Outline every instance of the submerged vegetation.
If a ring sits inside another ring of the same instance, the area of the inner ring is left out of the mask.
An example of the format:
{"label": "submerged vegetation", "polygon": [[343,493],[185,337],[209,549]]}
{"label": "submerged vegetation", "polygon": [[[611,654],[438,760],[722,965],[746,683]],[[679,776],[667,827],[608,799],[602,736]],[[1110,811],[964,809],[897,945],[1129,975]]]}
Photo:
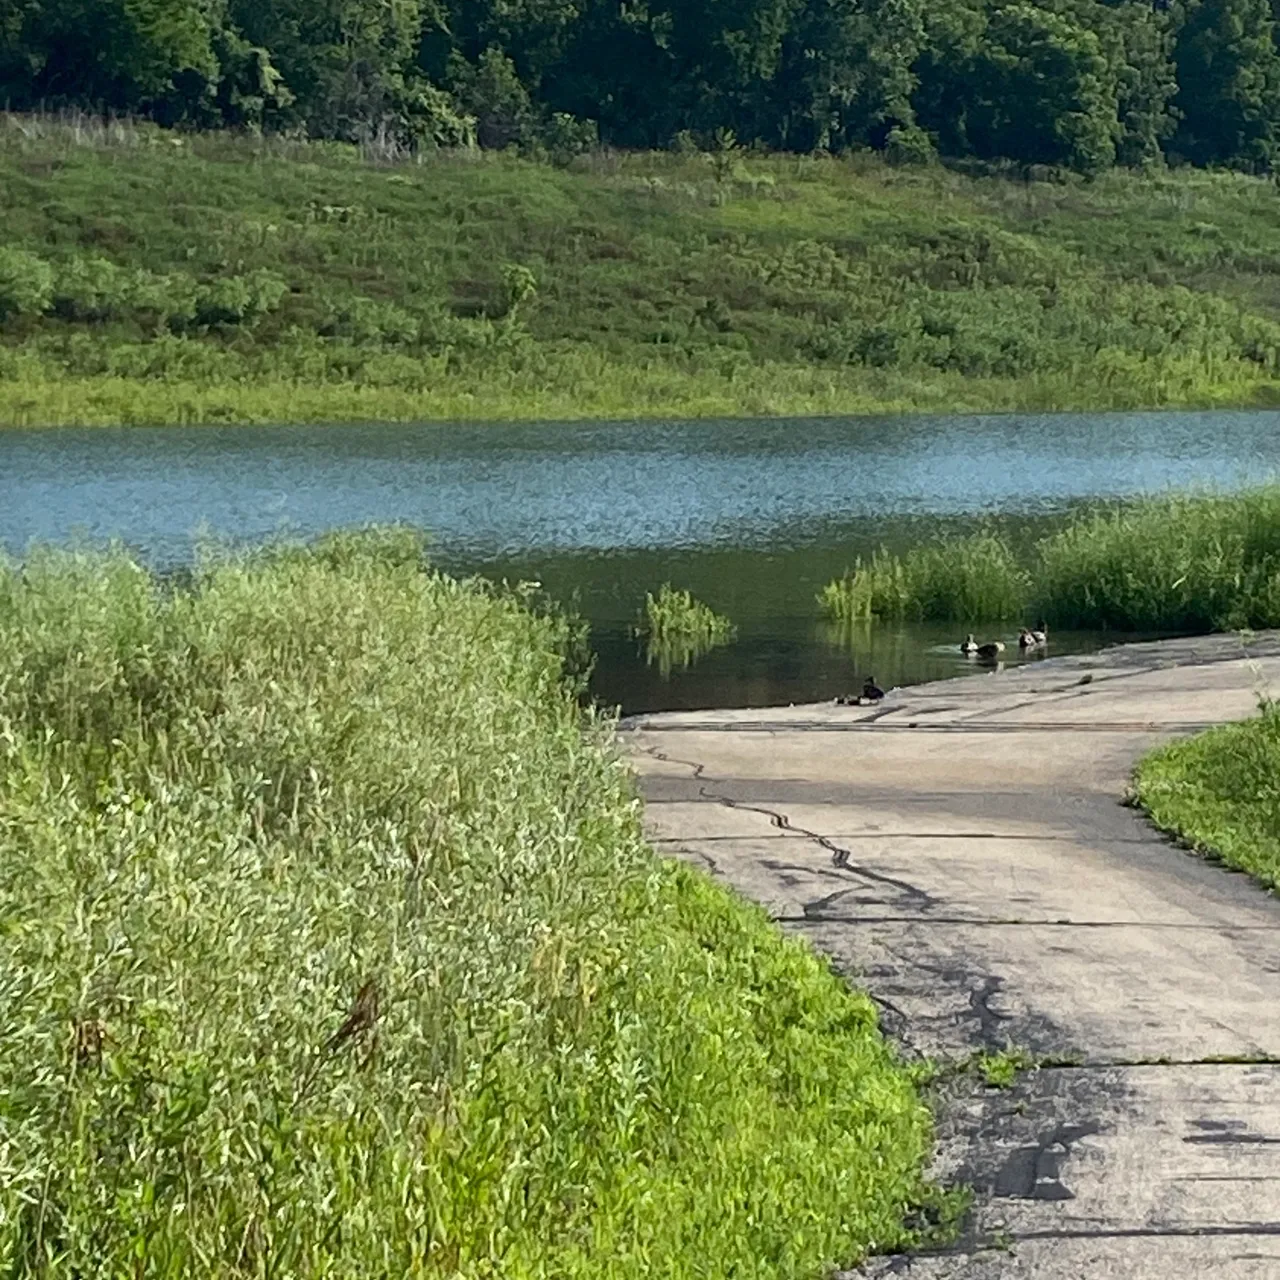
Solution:
{"label": "submerged vegetation", "polygon": [[919,410],[1042,409],[1275,403],[1280,362],[1280,231],[1272,183],[1222,172],[1107,173],[1092,181],[1036,173],[1026,181],[890,163],[866,153],[840,158],[760,155],[739,148],[641,153],[586,151],[558,167],[496,152],[442,151],[405,158],[336,143],[167,132],[150,125],[0,116],[0,205],[7,236],[0,258],[0,422],[11,424],[638,417]]}
{"label": "submerged vegetation", "polygon": [[636,632],[645,641],[647,662],[657,665],[664,676],[677,668],[687,668],[700,657],[715,648],[731,642],[736,637],[736,626],[730,619],[717,613],[704,603],[694,598],[689,591],[675,589],[668,583],[662,585],[657,594],[647,593]]}
{"label": "submerged vegetation", "polygon": [[160,583],[124,553],[41,552],[0,568],[0,1213],[0,1267],[7,1275],[578,1276],[804,1276],[911,1239],[903,1215],[930,1194],[920,1178],[931,1126],[909,1077],[879,1036],[873,1006],[765,917],[692,871],[658,861],[644,845],[629,779],[610,749],[609,726],[583,713],[561,677],[567,624],[526,610],[520,595],[430,572],[412,535],[388,532],[203,561],[189,583]]}
{"label": "submerged vegetation", "polygon": [[1156,824],[1200,852],[1250,874],[1273,890],[1280,890],[1280,706],[1264,702],[1258,718],[1213,729],[1159,749],[1141,761],[1135,775],[1135,797]]}
{"label": "submerged vegetation", "polygon": [[824,588],[818,603],[831,619],[1003,620],[1020,616],[1040,616],[1057,625],[1145,631],[1185,631],[1280,626],[1280,485],[1272,484],[1229,494],[1172,494],[1076,514],[1063,528],[1040,539],[1021,557],[1002,535],[993,533],[939,540],[899,555],[883,550]]}

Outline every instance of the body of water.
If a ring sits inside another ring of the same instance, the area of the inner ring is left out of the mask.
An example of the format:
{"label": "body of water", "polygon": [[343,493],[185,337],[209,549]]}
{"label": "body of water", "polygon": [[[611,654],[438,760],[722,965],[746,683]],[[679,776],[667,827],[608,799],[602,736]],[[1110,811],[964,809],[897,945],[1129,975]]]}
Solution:
{"label": "body of water", "polygon": [[[1078,504],[1191,485],[1231,487],[1280,473],[1280,412],[1208,412],[656,423],[0,430],[0,543],[18,555],[32,542],[121,539],[159,566],[184,562],[200,529],[245,542],[374,522],[407,521],[429,530],[435,559],[449,570],[540,580],[552,594],[575,603],[592,622],[599,696],[630,711],[720,705],[756,706],[833,697],[872,674],[888,687],[966,670],[953,628],[833,628],[818,618],[813,596],[859,554],[991,520],[1031,537]],[[645,593],[665,581],[689,589],[738,622],[737,642],[672,672],[649,660],[630,632]],[[1050,653],[1080,651],[1123,636],[1054,634]]]}

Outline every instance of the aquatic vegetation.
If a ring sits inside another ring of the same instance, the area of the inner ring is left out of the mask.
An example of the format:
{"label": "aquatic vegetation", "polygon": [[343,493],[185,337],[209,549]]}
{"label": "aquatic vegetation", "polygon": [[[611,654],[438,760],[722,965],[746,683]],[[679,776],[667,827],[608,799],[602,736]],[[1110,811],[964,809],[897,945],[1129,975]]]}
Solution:
{"label": "aquatic vegetation", "polygon": [[1055,625],[1145,631],[1193,632],[1227,628],[1280,626],[1280,485],[1274,483],[1231,494],[1169,494],[1074,514],[1061,529],[1038,540],[1020,558],[1002,536],[985,533],[959,538],[939,538],[899,555],[882,550],[827,585],[817,599],[825,615],[835,619],[994,620],[1043,617]]}
{"label": "aquatic vegetation", "polygon": [[741,157],[718,179],[698,153],[584,153],[563,169],[496,154],[433,153],[414,163],[373,163],[355,147],[148,130],[145,141],[86,143],[84,130],[0,115],[0,184],[8,237],[0,261],[0,424],[645,417],[1125,407],[1273,403],[1280,364],[1280,326],[1265,267],[1280,255],[1272,187],[1263,179],[1183,170],[1155,177],[1111,172],[1089,184],[971,177],[939,167],[899,168],[868,158]]}
{"label": "aquatic vegetation", "polygon": [[931,1128],[909,1073],[879,1037],[873,1005],[757,911],[691,870],[657,860],[644,844],[630,782],[611,744],[611,725],[581,710],[563,673],[570,623],[524,608],[522,591],[454,581],[424,566],[421,541],[404,530],[350,535],[243,556],[207,553],[188,582],[159,582],[125,553],[39,552],[0,569],[0,1216],[0,1268],[12,1276],[146,1274],[487,1277],[495,1274],[640,1277],[721,1271],[749,1278],[813,1274],[913,1238],[903,1216],[934,1195],[921,1179]]}
{"label": "aquatic vegetation", "polygon": [[1265,702],[1257,719],[1216,728],[1159,749],[1141,761],[1135,773],[1135,797],[1155,823],[1197,851],[1246,872],[1274,890],[1280,890],[1280,707]]}
{"label": "aquatic vegetation", "polygon": [[736,634],[736,627],[730,619],[717,613],[686,590],[680,590],[667,583],[661,586],[656,596],[652,592],[646,595],[637,632],[656,642],[671,640],[693,641],[709,646],[730,642]]}
{"label": "aquatic vegetation", "polygon": [[650,665],[657,665],[661,674],[666,676],[676,669],[687,668],[711,650],[729,643],[736,637],[737,629],[730,619],[717,613],[686,590],[676,590],[668,583],[661,586],[657,594],[647,593],[636,634],[644,640],[646,660]]}
{"label": "aquatic vegetation", "polygon": [[1280,484],[1229,494],[1171,494],[1081,515],[1037,546],[1036,593],[1042,613],[1059,625],[1085,625],[1142,630],[1199,631],[1247,626],[1280,626]]}
{"label": "aquatic vegetation", "polygon": [[984,532],[961,538],[936,538],[899,556],[881,548],[865,564],[859,559],[852,570],[825,586],[817,600],[828,617],[842,622],[873,618],[918,620],[1000,620],[1016,617],[1025,609],[1031,580],[1002,536]]}

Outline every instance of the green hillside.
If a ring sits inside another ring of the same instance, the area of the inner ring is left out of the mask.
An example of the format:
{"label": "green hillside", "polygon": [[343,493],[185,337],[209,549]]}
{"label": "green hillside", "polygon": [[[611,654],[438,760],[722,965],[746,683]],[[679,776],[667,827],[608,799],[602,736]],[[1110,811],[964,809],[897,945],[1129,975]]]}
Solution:
{"label": "green hillside", "polygon": [[489,151],[436,152],[394,164],[352,146],[165,132],[153,126],[9,116],[0,123],[0,421],[4,424],[697,415],[1274,403],[1280,344],[1280,207],[1273,183],[1241,174],[1187,170],[1031,181],[960,174],[937,165],[893,167],[864,153],[842,159],[759,155],[730,146],[711,153],[585,153],[562,168]]}

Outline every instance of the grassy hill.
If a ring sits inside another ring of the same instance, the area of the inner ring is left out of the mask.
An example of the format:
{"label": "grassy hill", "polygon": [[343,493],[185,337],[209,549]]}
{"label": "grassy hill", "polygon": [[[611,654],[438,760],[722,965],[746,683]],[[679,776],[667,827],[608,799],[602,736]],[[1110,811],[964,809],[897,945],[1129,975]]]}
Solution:
{"label": "grassy hill", "polygon": [[1025,182],[926,168],[893,169],[866,156],[843,160],[749,155],[592,154],[563,169],[490,153],[442,154],[416,162],[391,162],[347,148],[10,116],[0,119],[0,423],[57,423],[699,415],[1276,403],[1280,349],[1280,196],[1268,181],[1198,171]]}

